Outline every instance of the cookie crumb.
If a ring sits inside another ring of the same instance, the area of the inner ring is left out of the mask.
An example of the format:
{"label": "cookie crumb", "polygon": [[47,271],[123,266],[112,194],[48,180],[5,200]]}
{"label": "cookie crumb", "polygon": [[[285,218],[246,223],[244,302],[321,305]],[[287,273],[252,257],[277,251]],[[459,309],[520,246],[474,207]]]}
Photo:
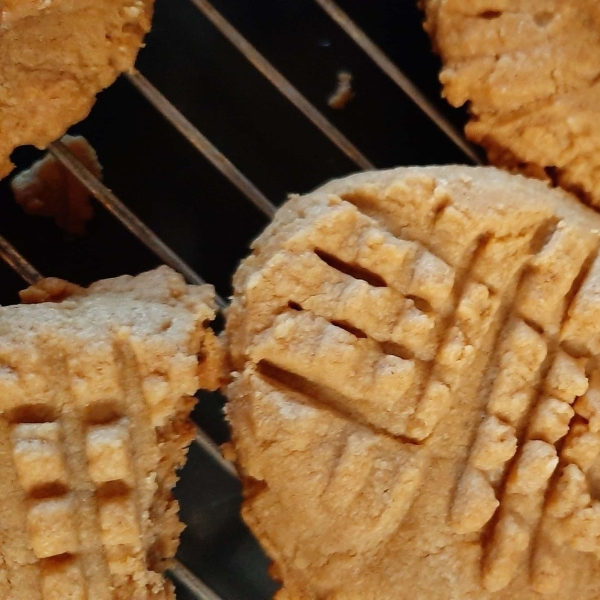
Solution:
{"label": "cookie crumb", "polygon": [[230,443],[223,443],[221,447],[222,454],[225,459],[226,460],[232,463],[235,463],[237,459],[237,454],[234,446]]}
{"label": "cookie crumb", "polygon": [[68,297],[82,292],[83,288],[61,279],[55,278],[46,278],[27,288],[19,293],[22,304],[34,304],[48,302],[62,302]]}
{"label": "cookie crumb", "polygon": [[352,89],[352,82],[353,76],[351,72],[347,71],[341,71],[337,73],[337,86],[335,90],[328,100],[328,105],[332,108],[338,110],[344,109],[349,101],[353,99],[355,95]]}
{"label": "cookie crumb", "polygon": [[[52,155],[48,152],[42,159],[35,163],[27,170],[17,175],[10,184],[16,201],[28,215],[52,217],[58,226],[69,234],[82,235],[85,231],[85,224],[95,215],[90,200],[90,192]],[[95,151],[86,139],[80,136],[67,136],[62,137],[62,141],[68,148],[96,178],[101,179],[102,169]]]}

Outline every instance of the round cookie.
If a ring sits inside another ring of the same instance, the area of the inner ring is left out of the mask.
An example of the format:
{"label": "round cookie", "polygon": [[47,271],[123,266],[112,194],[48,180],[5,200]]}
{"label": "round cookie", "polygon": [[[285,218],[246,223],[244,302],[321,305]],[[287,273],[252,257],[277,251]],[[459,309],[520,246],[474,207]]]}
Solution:
{"label": "round cookie", "polygon": [[227,414],[244,491],[243,517],[274,561],[273,575],[283,582],[280,599],[475,600],[600,598],[600,257],[600,217],[565,193],[540,182],[494,169],[451,166],[368,172],[331,182],[308,195],[292,197],[253,245],[253,253],[241,264],[234,278],[234,298],[227,314],[226,334],[234,373],[228,392]]}
{"label": "round cookie", "polygon": [[575,193],[587,203],[600,207],[600,4],[595,0],[579,0],[572,2],[554,0],[423,0],[427,18],[425,25],[443,62],[440,78],[444,86],[444,95],[454,107],[468,103],[472,118],[466,127],[466,134],[473,141],[484,146],[493,164],[551,181]]}
{"label": "round cookie", "polygon": [[38,0],[1,0],[0,5],[0,137],[0,179],[11,171],[10,153],[18,146],[29,144],[42,148],[65,133],[67,129],[87,116],[98,92],[110,85],[121,72],[131,70],[144,36],[150,29],[153,0],[55,0],[42,2]]}

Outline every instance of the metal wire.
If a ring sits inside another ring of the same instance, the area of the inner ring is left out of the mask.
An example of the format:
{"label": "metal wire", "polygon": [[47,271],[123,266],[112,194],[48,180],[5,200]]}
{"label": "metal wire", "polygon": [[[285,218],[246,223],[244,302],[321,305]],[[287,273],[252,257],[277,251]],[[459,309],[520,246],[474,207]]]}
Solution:
{"label": "metal wire", "polygon": [[179,583],[184,586],[200,600],[221,600],[221,597],[214,592],[186,567],[179,561],[176,560],[169,570],[169,571],[173,578]]}
{"label": "metal wire", "polygon": [[227,473],[236,479],[238,476],[237,471],[232,463],[224,458],[218,446],[201,428],[197,427],[194,442],[208,454],[212,457],[217,464]]}
{"label": "metal wire", "polygon": [[4,237],[0,236],[0,258],[6,262],[24,281],[31,285],[34,284],[43,278],[41,274],[18,252],[14,246],[7,241]]}
{"label": "metal wire", "polygon": [[258,188],[185,117],[169,100],[140,73],[127,74],[127,78],[150,103],[200,152],[249,199],[268,217],[272,219],[277,209]]}
{"label": "metal wire", "polygon": [[370,170],[375,168],[372,162],[338,129],[295,87],[235,28],[206,0],[190,0],[249,62],[267,79],[327,137],[345,154],[363,170]]}
{"label": "metal wire", "polygon": [[471,161],[475,164],[482,164],[482,160],[473,148],[456,128],[452,125],[417,87],[359,27],[337,5],[333,0],[314,0],[374,62],[437,126],[464,154]]}
{"label": "metal wire", "polygon": [[[181,273],[189,283],[200,285],[206,282],[180,257],[168,246],[127,207],[78,160],[60,140],[50,144],[50,151],[90,192],[95,198],[147,247],[166,264]],[[223,299],[217,296],[217,302],[222,309],[226,304]]]}

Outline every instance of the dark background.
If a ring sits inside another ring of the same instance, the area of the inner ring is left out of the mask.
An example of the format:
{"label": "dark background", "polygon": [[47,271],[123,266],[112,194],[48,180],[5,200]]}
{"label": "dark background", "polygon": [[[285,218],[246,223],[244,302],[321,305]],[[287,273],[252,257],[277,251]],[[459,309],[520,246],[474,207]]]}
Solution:
{"label": "dark background", "polygon": [[[246,61],[188,0],[157,0],[154,28],[136,66],[275,204],[280,204],[289,192],[306,192],[328,179],[354,172],[358,168]],[[251,242],[266,223],[266,218],[147,103],[124,77],[100,95],[90,117],[71,131],[84,134],[95,148],[104,167],[104,182],[225,298],[230,295],[230,276]],[[313,0],[215,0],[212,4],[314,104],[378,167],[417,164],[466,162],[465,156],[324,12]],[[226,600],[269,599],[275,588],[266,575],[267,561],[238,518],[239,487],[195,446],[178,489],[186,529],[178,557]],[[138,272],[157,266],[157,258],[99,206],[84,238],[69,239],[49,220],[25,216],[12,200],[7,181],[0,182],[0,230],[43,274],[66,278],[83,285],[100,278]],[[437,75],[439,64],[421,27],[421,16],[412,0],[339,0],[339,4],[459,129],[465,113],[449,108],[441,98]],[[221,415],[222,397],[204,394],[195,414],[198,422],[219,443],[228,436]],[[342,69],[352,71],[355,97],[344,110],[334,111],[325,102],[336,85],[336,73]],[[0,303],[15,303],[22,281],[0,262]],[[17,150],[13,157],[19,168],[27,167],[41,153],[27,148]],[[182,589],[177,592],[182,600],[194,597]]]}

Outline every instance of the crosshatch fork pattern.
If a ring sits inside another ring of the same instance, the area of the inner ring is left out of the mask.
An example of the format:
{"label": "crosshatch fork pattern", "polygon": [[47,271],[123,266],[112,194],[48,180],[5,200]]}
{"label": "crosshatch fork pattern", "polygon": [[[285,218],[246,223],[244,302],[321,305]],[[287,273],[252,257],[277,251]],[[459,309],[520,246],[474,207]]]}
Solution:
{"label": "crosshatch fork pattern", "polygon": [[[588,352],[582,351],[581,339],[569,333],[579,330],[576,306],[584,301],[591,280],[587,278],[591,262],[596,259],[597,244],[579,239],[577,231],[564,226],[553,232],[546,244],[529,263],[529,267],[516,290],[515,302],[507,323],[508,333],[499,347],[494,362],[497,370],[487,405],[487,416],[479,428],[466,469],[460,481],[454,503],[452,516],[458,530],[464,532],[481,530],[498,511],[487,547],[483,568],[484,586],[493,591],[503,588],[528,554],[533,552],[532,583],[541,592],[549,586],[546,576],[548,564],[542,569],[536,556],[536,537],[545,509],[545,499],[559,460],[560,441],[574,428],[572,404],[588,390]],[[560,259],[570,256],[574,261],[567,265]],[[576,289],[583,279],[582,289]]]}
{"label": "crosshatch fork pattern", "polygon": [[[453,174],[443,169],[384,171],[378,180],[369,173],[334,182],[305,197],[294,198],[255,244],[255,253],[243,263],[234,280],[236,293],[228,315],[228,334],[239,379],[232,385],[230,416],[244,465],[259,482],[244,506],[249,524],[272,544],[280,561],[292,560],[327,563],[328,536],[343,525],[330,516],[325,493],[314,488],[307,498],[300,489],[305,479],[284,480],[279,471],[300,460],[285,439],[260,422],[274,420],[285,433],[295,417],[308,420],[309,409],[328,419],[331,412],[350,425],[341,437],[354,435],[353,426],[396,441],[396,452],[415,451],[406,496],[393,494],[394,526],[378,529],[382,538],[368,541],[384,553],[385,537],[400,525],[421,485],[431,441],[455,446],[441,423],[454,405],[458,412],[473,413],[464,433],[474,427],[473,439],[464,448],[466,462],[451,499],[447,522],[452,529],[481,543],[481,585],[491,593],[501,590],[526,569],[530,587],[541,593],[558,592],[565,573],[559,557],[566,548],[598,555],[599,500],[590,470],[600,452],[598,421],[597,325],[593,320],[600,268],[598,235],[575,218],[558,216],[564,211],[537,204],[517,208],[518,200],[488,212],[475,208],[487,192],[479,186],[471,208],[465,200],[474,178],[456,168]],[[310,522],[323,523],[293,559],[286,556],[286,545],[269,521],[278,519],[276,497],[303,498]],[[362,453],[354,475],[336,486],[352,497],[357,488],[368,496],[375,487],[376,457],[371,472]],[[346,458],[329,467],[326,450],[317,480],[338,479],[337,472],[350,473]],[[363,514],[360,496],[343,527],[358,532],[373,515]],[[505,175],[488,188],[495,208],[498,194],[516,194],[515,182]],[[253,456],[254,444],[284,462],[281,467]],[[406,340],[420,338],[420,355]],[[349,545],[350,556],[365,558]]]}
{"label": "crosshatch fork pattern", "polygon": [[[26,280],[30,283],[34,282],[38,275],[25,261],[15,261],[14,258],[15,255],[11,253],[3,252],[3,257],[8,258],[11,264],[18,269],[25,276]],[[202,592],[197,592],[198,596],[201,597]],[[7,244],[7,249],[11,246]],[[144,242],[148,240],[143,239]]]}
{"label": "crosshatch fork pattern", "polygon": [[36,600],[134,598],[152,590],[157,597],[170,597],[161,574],[162,563],[176,547],[173,539],[180,531],[175,502],[170,493],[194,430],[186,421],[192,405],[189,397],[199,385],[214,388],[217,384],[214,357],[198,363],[199,350],[216,341],[205,325],[214,315],[209,305],[210,290],[185,286],[182,277],[164,267],[156,272],[101,284],[59,303],[2,307],[2,320],[11,324],[3,329],[0,347],[0,435],[2,479],[0,486],[6,511],[3,520],[1,585],[5,598],[26,595]]}
{"label": "crosshatch fork pattern", "polygon": [[[28,568],[32,598],[37,596],[36,585],[41,587],[43,599],[71,598],[108,597],[102,579],[107,575],[116,585],[145,568],[145,555],[140,543],[143,524],[142,509],[148,499],[136,501],[131,431],[127,417],[117,412],[123,401],[113,398],[79,398],[77,372],[71,373],[70,360],[65,355],[52,372],[40,362],[35,369],[44,382],[19,375],[20,387],[5,380],[1,384],[4,397],[15,399],[22,395],[30,397],[30,404],[21,404],[2,421],[3,441],[11,447],[16,477],[21,486],[23,499],[14,498],[25,507],[20,531],[28,532],[29,542],[21,540],[23,549],[32,548],[33,556]],[[21,559],[9,549],[6,553],[6,580],[13,582]],[[47,356],[60,356],[64,351],[45,344],[38,349]],[[90,404],[82,414],[76,405],[89,400]],[[11,465],[3,464],[4,473],[12,473]],[[102,554],[106,557],[105,572],[96,565],[103,565]],[[13,530],[10,534],[17,538],[23,534]],[[68,454],[65,450],[66,437],[70,447]],[[18,506],[12,506],[13,513],[20,513]],[[42,384],[52,382],[47,392]],[[108,370],[109,360],[103,367],[104,373]],[[84,585],[84,570],[89,581]],[[71,380],[72,386],[60,382]]]}

